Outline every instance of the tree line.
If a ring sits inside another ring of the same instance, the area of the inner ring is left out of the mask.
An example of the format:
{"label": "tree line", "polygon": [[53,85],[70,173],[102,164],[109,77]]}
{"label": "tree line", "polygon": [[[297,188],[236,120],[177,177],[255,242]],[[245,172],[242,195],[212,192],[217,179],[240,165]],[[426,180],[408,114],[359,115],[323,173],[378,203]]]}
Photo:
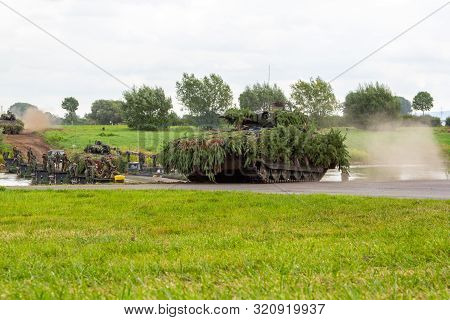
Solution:
{"label": "tree line", "polygon": [[[81,119],[76,114],[79,104],[74,97],[65,98],[61,106],[66,112],[64,120],[66,124],[84,123],[111,124],[126,123],[130,128],[142,130],[156,130],[163,129],[171,125],[189,124],[210,128],[217,127],[219,123],[219,116],[229,109],[237,106],[233,106],[233,94],[229,85],[218,74],[212,74],[200,78],[192,74],[184,73],[181,79],[176,82],[176,97],[188,114],[180,118],[173,110],[173,105],[171,97],[167,95],[161,87],[150,87],[145,85],[128,90],[123,93],[123,100],[96,100],[91,107],[91,112]],[[306,81],[299,80],[290,86],[290,97],[286,96],[282,89],[275,84],[259,83],[246,87],[238,97],[239,108],[258,112],[270,109],[272,105],[276,104],[290,110],[298,110],[304,113],[319,125],[341,112],[346,123],[365,128],[375,121],[394,120],[415,110],[423,112],[430,110],[433,106],[433,97],[427,92],[420,92],[413,98],[412,103],[404,97],[395,96],[387,85],[372,83],[361,85],[355,90],[348,93],[343,103],[339,103],[330,84],[319,77]]]}

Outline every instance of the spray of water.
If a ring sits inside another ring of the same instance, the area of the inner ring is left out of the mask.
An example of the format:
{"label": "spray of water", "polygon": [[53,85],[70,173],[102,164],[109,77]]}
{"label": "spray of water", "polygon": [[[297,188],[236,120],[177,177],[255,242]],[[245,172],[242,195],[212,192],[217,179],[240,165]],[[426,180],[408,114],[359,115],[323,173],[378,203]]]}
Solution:
{"label": "spray of water", "polygon": [[426,127],[398,127],[394,130],[392,124],[388,124],[388,128],[381,124],[377,129],[379,130],[370,135],[366,142],[368,155],[369,164],[378,166],[378,170],[372,170],[369,177],[377,180],[409,180],[440,179],[445,178],[445,167],[441,151],[434,138],[432,128]]}

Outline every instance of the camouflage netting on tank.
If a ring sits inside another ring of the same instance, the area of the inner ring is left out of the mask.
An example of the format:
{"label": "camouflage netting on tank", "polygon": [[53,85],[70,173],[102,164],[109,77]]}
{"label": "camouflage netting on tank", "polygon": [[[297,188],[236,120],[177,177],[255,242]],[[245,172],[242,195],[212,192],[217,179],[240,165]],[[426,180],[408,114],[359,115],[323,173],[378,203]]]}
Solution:
{"label": "camouflage netting on tank", "polygon": [[[304,114],[299,111],[276,110],[272,113],[273,115],[273,124],[279,126],[287,126],[292,125],[301,128],[305,128],[309,127],[308,117]],[[255,117],[256,113],[252,111],[245,109],[229,108],[225,113],[223,117],[231,124],[238,128],[242,126],[244,119],[251,119]]]}
{"label": "camouflage netting on tank", "polygon": [[208,176],[210,180],[214,180],[214,175],[220,172],[227,156],[231,155],[240,157],[244,162],[244,166],[253,165],[257,160],[270,161],[296,162],[304,166],[320,166],[326,168],[337,166],[342,170],[347,170],[349,166],[349,155],[344,142],[346,137],[340,131],[332,129],[323,133],[316,132],[313,128],[308,128],[291,125],[285,126],[281,125],[273,128],[256,131],[238,131],[210,133],[195,137],[177,139],[165,144],[159,156],[160,163],[168,170],[175,169],[183,174],[188,175],[199,170]]}

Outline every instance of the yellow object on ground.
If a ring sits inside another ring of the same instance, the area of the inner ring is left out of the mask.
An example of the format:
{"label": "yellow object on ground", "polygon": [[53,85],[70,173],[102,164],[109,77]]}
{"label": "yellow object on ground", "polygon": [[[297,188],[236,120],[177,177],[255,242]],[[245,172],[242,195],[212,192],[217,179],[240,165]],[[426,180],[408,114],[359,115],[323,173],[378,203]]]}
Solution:
{"label": "yellow object on ground", "polygon": [[114,176],[114,179],[115,183],[124,183],[125,179],[125,176],[121,175],[118,175]]}

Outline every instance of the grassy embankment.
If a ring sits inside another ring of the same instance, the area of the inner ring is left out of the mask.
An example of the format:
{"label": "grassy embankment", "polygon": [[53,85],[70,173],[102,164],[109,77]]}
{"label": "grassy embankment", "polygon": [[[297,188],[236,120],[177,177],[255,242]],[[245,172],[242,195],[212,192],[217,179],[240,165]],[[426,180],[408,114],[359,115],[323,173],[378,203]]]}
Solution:
{"label": "grassy embankment", "polygon": [[3,139],[3,135],[4,134],[0,133],[0,164],[3,163],[3,152],[7,151],[11,151],[11,147],[9,145],[5,144]]}
{"label": "grassy embankment", "polygon": [[[71,150],[75,145],[75,149],[80,150],[84,148],[87,144],[92,143],[96,140],[100,140],[104,142],[123,149],[138,150],[138,145],[143,149],[153,152],[158,152],[159,148],[164,141],[188,135],[198,134],[200,131],[194,127],[172,127],[165,131],[149,132],[139,132],[128,129],[125,125],[112,126],[92,126],[65,126],[59,130],[49,130],[44,133],[44,136],[51,145]],[[367,162],[368,154],[367,150],[369,142],[375,138],[379,141],[388,143],[392,143],[392,131],[369,131],[352,128],[340,128],[342,131],[347,133],[347,143],[352,160],[352,163],[363,163]],[[444,153],[448,155],[448,159],[450,159],[450,133],[447,128],[434,129],[434,135],[436,139],[441,146]],[[403,138],[408,137],[410,130],[422,130],[425,128],[399,128],[396,132],[395,137],[400,144]],[[101,130],[104,127],[105,131]]]}
{"label": "grassy embankment", "polygon": [[450,127],[444,127],[442,128],[435,128],[434,131],[434,135],[442,150],[444,155],[446,155],[450,166]]}
{"label": "grassy embankment", "polygon": [[53,130],[48,130],[43,133],[45,139],[51,145],[59,148],[80,150],[84,149],[86,145],[91,144],[98,140],[124,150],[133,150],[144,149],[152,152],[156,152],[164,141],[198,133],[199,129],[187,126],[173,127],[163,131],[143,131],[131,130],[125,125],[117,125],[113,126],[109,125],[84,125],[82,126],[64,126],[59,129]]}
{"label": "grassy embankment", "polygon": [[165,191],[19,191],[8,190],[0,192],[0,299],[7,299],[141,299],[178,299],[189,298],[212,299],[272,299],[449,299],[449,223],[450,201],[415,200],[317,195],[302,196],[223,192]]}

